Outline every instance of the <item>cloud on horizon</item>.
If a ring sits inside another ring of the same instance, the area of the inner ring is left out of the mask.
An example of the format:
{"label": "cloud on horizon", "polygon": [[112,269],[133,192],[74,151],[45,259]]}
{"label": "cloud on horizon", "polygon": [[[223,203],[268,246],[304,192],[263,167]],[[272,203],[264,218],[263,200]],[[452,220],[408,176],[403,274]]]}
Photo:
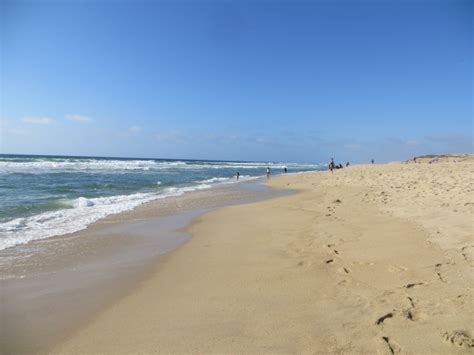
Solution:
{"label": "cloud on horizon", "polygon": [[91,123],[93,121],[90,117],[82,115],[76,114],[68,114],[64,116],[67,118],[65,119],[83,124]]}
{"label": "cloud on horizon", "polygon": [[11,128],[13,129],[8,129],[8,131],[7,131],[9,134],[16,135],[24,136],[32,134],[31,133],[31,131],[26,129],[18,128]]}
{"label": "cloud on horizon", "polygon": [[47,117],[24,117],[20,120],[23,122],[32,124],[43,125],[49,125],[53,123],[55,121],[51,118]]}

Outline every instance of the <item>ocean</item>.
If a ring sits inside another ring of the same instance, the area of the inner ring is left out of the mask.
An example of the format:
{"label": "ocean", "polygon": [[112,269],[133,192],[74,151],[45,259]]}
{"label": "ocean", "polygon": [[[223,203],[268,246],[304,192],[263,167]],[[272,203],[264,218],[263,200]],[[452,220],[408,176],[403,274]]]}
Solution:
{"label": "ocean", "polygon": [[[192,191],[211,188],[218,185],[231,184],[258,178],[265,175],[267,166],[271,168],[272,174],[281,174],[286,166],[289,173],[320,170],[324,169],[323,165],[290,163],[188,160],[119,158],[95,157],[54,156],[8,155],[0,154],[0,250],[37,240],[79,231],[96,221],[109,215],[125,211],[149,201],[180,195]],[[240,180],[236,179],[236,172],[240,172]]]}

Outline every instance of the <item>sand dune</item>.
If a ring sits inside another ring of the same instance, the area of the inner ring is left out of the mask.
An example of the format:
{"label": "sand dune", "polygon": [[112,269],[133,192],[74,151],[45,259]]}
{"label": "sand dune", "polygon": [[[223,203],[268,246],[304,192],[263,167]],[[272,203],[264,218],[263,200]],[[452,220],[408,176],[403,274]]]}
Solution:
{"label": "sand dune", "polygon": [[474,242],[472,217],[474,202],[474,163],[440,163],[436,164],[402,164],[355,166],[337,171],[282,176],[271,181],[270,185],[300,190],[294,195],[251,204],[225,208],[205,215],[188,228],[194,237],[158,265],[155,271],[144,283],[56,348],[53,352],[181,352],[273,353],[278,352],[344,353],[470,353],[474,352],[473,269]]}
{"label": "sand dune", "polygon": [[412,163],[423,164],[427,163],[429,164],[442,163],[474,163],[474,155],[470,154],[450,154],[448,155],[430,155],[418,156],[411,160],[407,160],[406,163]]}

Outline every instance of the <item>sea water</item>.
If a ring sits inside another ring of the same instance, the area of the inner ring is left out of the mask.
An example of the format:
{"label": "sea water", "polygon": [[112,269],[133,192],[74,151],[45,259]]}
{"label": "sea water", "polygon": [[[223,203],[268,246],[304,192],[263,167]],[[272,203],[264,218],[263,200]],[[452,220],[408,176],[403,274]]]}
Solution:
{"label": "sea water", "polygon": [[[296,172],[320,170],[325,168],[318,164],[188,160],[55,156],[0,155],[0,250],[31,241],[74,232],[84,229],[90,224],[109,215],[129,210],[148,201],[181,195],[188,192],[223,184],[230,184],[257,178],[265,174],[268,166],[274,174],[282,173],[285,167],[291,172]],[[236,172],[240,172],[240,180],[236,179]]]}

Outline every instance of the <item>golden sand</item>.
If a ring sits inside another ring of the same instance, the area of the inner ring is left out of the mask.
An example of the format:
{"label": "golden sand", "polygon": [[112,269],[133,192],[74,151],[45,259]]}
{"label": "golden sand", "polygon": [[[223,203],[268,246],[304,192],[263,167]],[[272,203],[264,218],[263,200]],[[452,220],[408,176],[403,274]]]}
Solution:
{"label": "golden sand", "polygon": [[139,287],[98,315],[95,319],[53,350],[62,353],[81,352],[117,353],[121,352],[206,353],[212,352],[251,353],[297,352],[320,353],[472,353],[474,349],[474,272],[473,210],[474,206],[474,164],[452,162],[433,164],[400,164],[355,166],[337,171],[282,176],[271,180],[271,186],[298,189],[298,194],[246,205],[228,207],[207,214],[188,227],[193,239],[163,259],[148,279]]}

